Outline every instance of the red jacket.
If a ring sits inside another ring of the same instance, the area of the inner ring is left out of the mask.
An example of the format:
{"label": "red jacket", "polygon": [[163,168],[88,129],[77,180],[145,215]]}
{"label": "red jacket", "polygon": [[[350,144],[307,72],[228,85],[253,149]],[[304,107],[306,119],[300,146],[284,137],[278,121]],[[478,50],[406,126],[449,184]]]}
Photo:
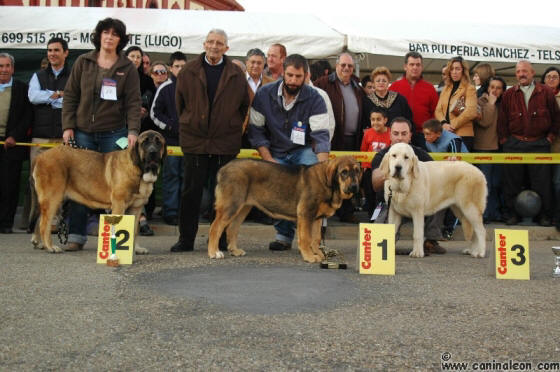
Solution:
{"label": "red jacket", "polygon": [[403,78],[394,82],[389,89],[392,91],[398,92],[406,98],[413,114],[413,119],[417,132],[422,132],[423,123],[428,120],[434,118],[434,114],[439,98],[434,86],[422,79],[417,81],[413,88],[410,85],[407,79],[403,77]]}
{"label": "red jacket", "polygon": [[556,102],[554,94],[548,87],[540,83],[535,82],[535,88],[529,100],[528,109],[525,103],[524,96],[518,84],[507,90],[503,95],[498,118],[498,135],[501,144],[509,137],[513,134],[521,140],[530,141],[534,141],[550,135],[553,137],[557,135],[560,128],[560,110]]}

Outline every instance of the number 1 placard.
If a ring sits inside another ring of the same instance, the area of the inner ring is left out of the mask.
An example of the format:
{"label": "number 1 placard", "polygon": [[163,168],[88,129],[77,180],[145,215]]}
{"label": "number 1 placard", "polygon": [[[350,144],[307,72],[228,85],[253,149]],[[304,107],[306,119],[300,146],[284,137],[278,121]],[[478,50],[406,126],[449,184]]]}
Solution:
{"label": "number 1 placard", "polygon": [[395,275],[395,226],[392,224],[367,224],[361,223],[359,229],[359,243],[358,266],[360,274]]}
{"label": "number 1 placard", "polygon": [[[132,264],[133,259],[135,223],[135,216],[131,215],[123,215],[123,218],[114,227],[116,242],[116,254],[121,265],[128,265]],[[97,263],[105,264],[107,259],[111,254],[111,225],[105,220],[105,216],[112,216],[110,215],[101,214],[99,222],[98,249],[97,254]]]}
{"label": "number 1 placard", "polygon": [[523,230],[495,229],[494,243],[495,255],[495,273],[497,279],[513,279],[530,280],[530,275],[529,246],[528,231]]}

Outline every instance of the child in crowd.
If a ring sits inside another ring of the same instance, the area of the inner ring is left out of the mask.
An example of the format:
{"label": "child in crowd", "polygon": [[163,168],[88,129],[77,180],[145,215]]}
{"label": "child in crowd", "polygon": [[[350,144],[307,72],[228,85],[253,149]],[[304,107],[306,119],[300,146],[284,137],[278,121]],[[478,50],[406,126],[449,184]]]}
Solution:
{"label": "child in crowd", "polygon": [[[371,128],[365,130],[361,146],[360,151],[365,152],[377,152],[385,148],[389,147],[391,142],[390,137],[390,132],[387,126],[386,127],[388,119],[386,110],[380,107],[374,107],[370,113],[370,120]],[[366,207],[369,214],[371,216],[376,205],[375,194],[373,191],[371,177],[371,162],[365,162],[361,164],[365,171],[362,178],[362,186],[366,199]]]}
{"label": "child in crowd", "polygon": [[[429,152],[442,152],[447,153],[468,152],[467,148],[462,140],[462,138],[453,133],[443,129],[441,122],[435,119],[430,119],[423,124],[423,131],[426,143],[426,147]],[[451,239],[458,220],[453,214],[450,209],[448,209],[445,216],[442,234],[445,238],[449,240]]]}
{"label": "child in crowd", "polygon": [[435,119],[430,119],[423,124],[423,131],[426,142],[426,147],[429,152],[446,152],[450,153],[463,152],[468,152],[468,151],[461,137],[453,133],[443,129],[442,123]]}

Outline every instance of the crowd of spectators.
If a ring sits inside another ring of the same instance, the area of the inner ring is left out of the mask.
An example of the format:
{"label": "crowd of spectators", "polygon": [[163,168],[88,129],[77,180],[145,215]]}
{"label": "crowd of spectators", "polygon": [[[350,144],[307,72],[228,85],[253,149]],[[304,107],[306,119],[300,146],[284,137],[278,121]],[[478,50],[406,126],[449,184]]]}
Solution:
{"label": "crowd of spectators", "polygon": [[[168,61],[153,61],[136,45],[123,50],[127,43],[126,26],[117,19],[107,18],[98,23],[92,38],[95,49],[78,57],[71,69],[66,62],[69,47],[64,39],[54,38],[47,42],[47,65],[34,74],[28,85],[12,78],[15,61],[8,53],[0,53],[0,139],[6,141],[0,150],[0,169],[11,177],[0,182],[0,233],[11,233],[19,189],[17,182],[9,181],[19,177],[23,160],[28,156],[26,148],[15,146],[15,141],[40,143],[75,141],[79,146],[102,152],[118,150],[121,137],[132,147],[139,132],[149,129],[159,130],[169,145],[181,145],[184,157],[167,157],[162,172],[162,217],[166,223],[180,226],[180,238],[171,250],[177,252],[192,250],[205,188],[212,204],[217,171],[236,156],[241,148],[256,148],[264,160],[290,164],[310,164],[324,159],[324,154],[335,150],[379,152],[391,146],[391,123],[397,119],[410,125],[410,144],[432,152],[560,152],[560,69],[549,67],[538,81],[529,61],[519,61],[516,66],[517,83],[509,89],[489,63],[479,64],[471,71],[463,57],[453,57],[442,69],[442,81],[437,89],[423,77],[423,56],[415,51],[404,55],[403,75],[397,80],[386,66],[379,66],[361,79],[356,74],[354,57],[348,53],[339,54],[333,69],[326,59],[309,64],[302,55],[290,55],[283,44],[271,44],[266,53],[257,48],[249,50],[244,61],[230,59],[226,54],[229,48],[227,35],[223,30],[211,29],[203,44],[204,52],[190,60],[182,52],[173,53]],[[519,192],[530,188],[540,195],[543,207],[535,221],[542,225],[560,227],[560,165],[511,165],[485,164],[479,166],[488,181],[488,204],[484,216],[485,222],[496,221],[517,225],[521,216],[516,214],[514,203]],[[75,203],[71,206],[68,250],[80,250],[86,241],[87,209]],[[364,164],[364,208],[371,214],[379,201],[372,189],[371,164]],[[277,236],[270,249],[289,249],[293,236],[293,225],[276,222]],[[352,203],[346,200],[337,213],[342,222],[358,223]],[[156,201],[152,198],[141,219],[141,234],[154,234],[146,222],[152,217]],[[272,223],[258,213],[255,219]],[[31,159],[42,149],[32,148]],[[213,219],[213,208],[209,208],[208,219]],[[220,249],[227,244],[222,237]]]}

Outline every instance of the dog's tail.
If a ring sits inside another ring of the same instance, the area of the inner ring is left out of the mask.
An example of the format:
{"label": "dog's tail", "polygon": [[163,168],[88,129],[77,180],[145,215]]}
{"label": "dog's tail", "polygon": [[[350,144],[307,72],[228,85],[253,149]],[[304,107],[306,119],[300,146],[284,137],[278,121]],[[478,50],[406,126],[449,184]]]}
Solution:
{"label": "dog's tail", "polygon": [[33,168],[32,170],[29,179],[30,190],[31,194],[31,203],[28,224],[28,232],[34,232],[36,224],[40,214],[40,209],[38,203],[38,198],[35,186],[35,181],[33,177]]}

